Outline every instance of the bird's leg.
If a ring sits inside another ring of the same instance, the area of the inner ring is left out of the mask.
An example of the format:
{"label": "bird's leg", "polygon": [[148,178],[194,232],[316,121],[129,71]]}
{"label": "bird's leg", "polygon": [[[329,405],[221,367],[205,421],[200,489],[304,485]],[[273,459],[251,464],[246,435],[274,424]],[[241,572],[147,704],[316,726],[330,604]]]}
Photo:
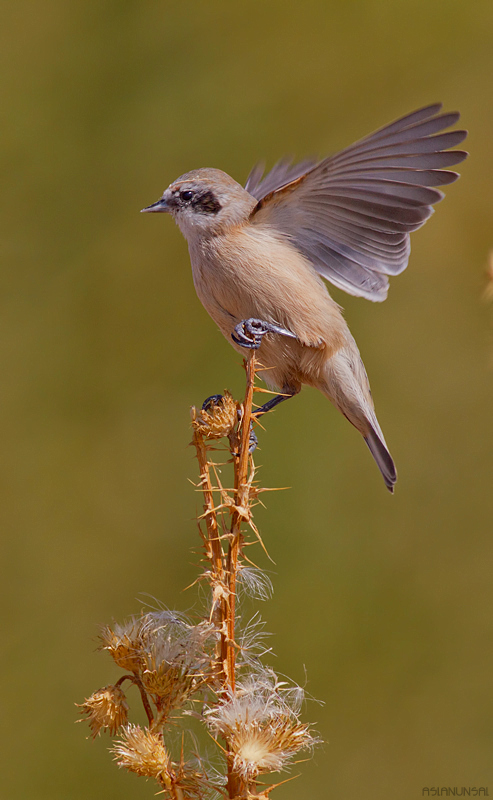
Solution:
{"label": "bird's leg", "polygon": [[274,408],[279,404],[284,401],[291,398],[299,392],[301,388],[284,387],[284,390],[282,394],[278,394],[273,397],[259,408],[253,412],[252,416],[257,417],[263,414],[268,412]]}
{"label": "bird's leg", "polygon": [[234,331],[231,335],[232,340],[237,344],[248,349],[258,349],[261,344],[263,336],[267,333],[276,333],[291,338],[297,339],[296,335],[290,331],[276,324],[265,321],[255,318],[249,318],[242,321],[235,326]]}

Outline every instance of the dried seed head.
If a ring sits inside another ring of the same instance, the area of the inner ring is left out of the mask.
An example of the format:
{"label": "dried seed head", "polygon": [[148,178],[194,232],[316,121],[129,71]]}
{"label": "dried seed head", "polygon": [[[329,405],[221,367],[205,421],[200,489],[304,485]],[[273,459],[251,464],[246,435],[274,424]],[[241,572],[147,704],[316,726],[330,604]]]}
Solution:
{"label": "dried seed head", "polygon": [[210,399],[206,406],[198,411],[194,407],[192,410],[192,425],[195,431],[196,431],[206,438],[215,439],[226,437],[231,433],[238,420],[238,410],[239,406],[230,393],[226,390],[223,396],[217,395]]}
{"label": "dried seed head", "polygon": [[109,651],[117,665],[124,669],[135,673],[139,671],[141,662],[141,654],[142,640],[141,635],[143,618],[132,617],[122,625],[118,624],[113,625],[113,627],[105,626],[100,633],[101,647]]}
{"label": "dried seed head", "polygon": [[164,788],[166,797],[188,799],[205,797],[206,791],[209,795],[210,784],[200,761],[195,764],[186,763],[182,760],[178,763],[172,762],[161,735],[147,729],[143,729],[139,726],[128,724],[121,733],[121,738],[115,742],[112,751],[119,766],[127,769],[141,776],[153,778]]}
{"label": "dried seed head", "polygon": [[261,773],[280,771],[299,751],[312,747],[318,740],[309,732],[309,726],[300,722],[299,717],[302,691],[298,686],[295,691],[278,681],[273,672],[266,672],[248,679],[237,686],[236,692],[227,700],[206,711],[207,723],[213,734],[222,736],[227,742],[229,753],[233,761],[233,768],[247,781],[253,780]]}
{"label": "dried seed head", "polygon": [[154,778],[166,785],[172,781],[172,770],[170,757],[165,747],[161,736],[147,729],[143,729],[137,725],[127,724],[121,734],[121,739],[116,741],[112,750],[118,765],[141,776]]}
{"label": "dried seed head", "polygon": [[147,614],[142,631],[143,642],[141,679],[145,689],[151,694],[160,698],[165,717],[172,709],[179,708],[194,693],[203,682],[208,671],[211,659],[208,649],[209,643],[216,636],[213,625],[202,623],[196,626],[189,625],[180,618],[165,611]]}
{"label": "dried seed head", "polygon": [[77,704],[81,710],[81,714],[86,715],[94,739],[102,730],[108,730],[113,736],[119,728],[127,723],[128,719],[128,706],[125,695],[119,686],[110,685],[97,691],[87,698],[83,704]]}
{"label": "dried seed head", "polygon": [[184,670],[171,666],[160,660],[159,656],[150,653],[148,660],[149,668],[144,669],[142,676],[142,682],[146,691],[155,696],[166,700],[165,717],[175,708],[179,708],[183,705],[195,688],[193,677],[187,674]]}
{"label": "dried seed head", "polygon": [[242,732],[235,742],[234,763],[237,770],[247,779],[253,779],[260,773],[280,771],[289,759],[295,755],[302,749],[311,745],[311,739],[307,725],[296,723],[290,718],[279,715],[262,725],[259,721],[250,723],[247,730]]}

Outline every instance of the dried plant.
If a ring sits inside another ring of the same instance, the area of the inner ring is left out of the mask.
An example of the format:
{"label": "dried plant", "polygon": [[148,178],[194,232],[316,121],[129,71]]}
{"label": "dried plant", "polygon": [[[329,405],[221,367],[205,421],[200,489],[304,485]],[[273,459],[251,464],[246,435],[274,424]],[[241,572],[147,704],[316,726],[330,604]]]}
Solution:
{"label": "dried plant", "polygon": [[[118,765],[141,776],[154,779],[165,796],[175,800],[227,797],[233,800],[265,799],[277,785],[260,784],[259,776],[283,771],[303,751],[310,751],[318,740],[300,717],[304,694],[300,687],[281,680],[262,660],[269,651],[264,643],[266,634],[258,614],[241,629],[237,612],[239,589],[265,600],[272,590],[270,581],[245,555],[245,547],[261,540],[251,512],[264,489],[258,485],[253,457],[254,392],[266,391],[255,386],[256,356],[252,350],[245,361],[246,391],[243,403],[237,403],[229,393],[208,398],[201,410],[192,409],[193,440],[200,472],[197,488],[203,496],[203,511],[197,522],[203,545],[204,569],[198,579],[208,582],[210,603],[202,619],[192,622],[180,613],[161,609],[130,618],[127,622],[104,627],[100,635],[101,649],[107,650],[124,673],[116,683],[96,691],[79,706],[90,727],[93,739],[103,731],[120,735],[111,748]],[[190,753],[185,757],[185,735],[176,751],[176,728],[179,723],[185,733],[191,717],[199,718],[216,744],[225,768],[219,772],[196,753],[197,745],[190,734]],[[148,721],[145,728],[128,722],[129,703],[123,688],[126,683],[137,686]],[[222,485],[220,464],[211,458],[219,439],[226,439],[234,473],[231,489]]]}

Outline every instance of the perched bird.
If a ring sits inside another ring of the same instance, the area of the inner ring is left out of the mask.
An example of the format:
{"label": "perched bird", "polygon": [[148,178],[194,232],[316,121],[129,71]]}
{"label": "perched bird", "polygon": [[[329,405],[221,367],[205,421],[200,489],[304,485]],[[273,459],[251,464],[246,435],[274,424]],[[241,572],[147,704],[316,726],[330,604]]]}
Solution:
{"label": "perched bird", "polygon": [[188,243],[194,283],[200,301],[226,337],[240,353],[244,347],[258,347],[265,382],[283,392],[258,409],[262,414],[281,401],[299,392],[303,383],[318,388],[362,434],[391,492],[396,481],[396,470],[374,411],[367,375],[356,344],[336,302],[331,298],[321,277],[350,294],[381,302],[387,297],[389,275],[397,275],[407,267],[410,251],[409,233],[424,224],[443,195],[436,187],[456,181],[458,174],[443,168],[460,163],[468,153],[449,149],[463,142],[468,132],[459,130],[439,133],[457,122],[459,113],[440,114],[441,104],[434,104],[411,113],[341,151],[318,162],[307,161],[294,165],[284,158],[262,179],[263,167],[253,169],[244,188],[222,170],[205,168],[188,172],[172,183],[159,200],[142,211],[171,213]]}

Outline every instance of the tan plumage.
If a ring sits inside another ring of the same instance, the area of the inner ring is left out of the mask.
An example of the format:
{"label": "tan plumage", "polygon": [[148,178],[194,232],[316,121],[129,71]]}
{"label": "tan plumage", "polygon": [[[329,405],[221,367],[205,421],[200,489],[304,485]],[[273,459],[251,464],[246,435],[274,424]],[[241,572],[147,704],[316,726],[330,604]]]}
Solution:
{"label": "tan plumage", "polygon": [[320,274],[347,292],[381,302],[386,296],[389,276],[405,269],[409,255],[409,233],[422,225],[444,194],[432,187],[454,181],[458,174],[441,168],[463,161],[464,151],[447,151],[466,137],[464,130],[435,135],[458,120],[458,114],[439,114],[439,104],[412,113],[332,157],[315,164],[308,162],[293,166],[280,161],[262,181],[261,170],[254,170],[244,188],[219,169],[200,169],[185,174],[169,186],[160,200],[144,210],[171,212],[188,242],[195,288],[202,303],[225,336],[240,353],[245,350],[230,338],[237,324],[252,317],[281,327],[297,338],[269,332],[263,336],[259,352],[265,382],[293,395],[305,384],[319,388],[362,434],[391,492],[396,479],[395,468],[376,418],[367,376],[355,342],[337,305],[329,294]]}

